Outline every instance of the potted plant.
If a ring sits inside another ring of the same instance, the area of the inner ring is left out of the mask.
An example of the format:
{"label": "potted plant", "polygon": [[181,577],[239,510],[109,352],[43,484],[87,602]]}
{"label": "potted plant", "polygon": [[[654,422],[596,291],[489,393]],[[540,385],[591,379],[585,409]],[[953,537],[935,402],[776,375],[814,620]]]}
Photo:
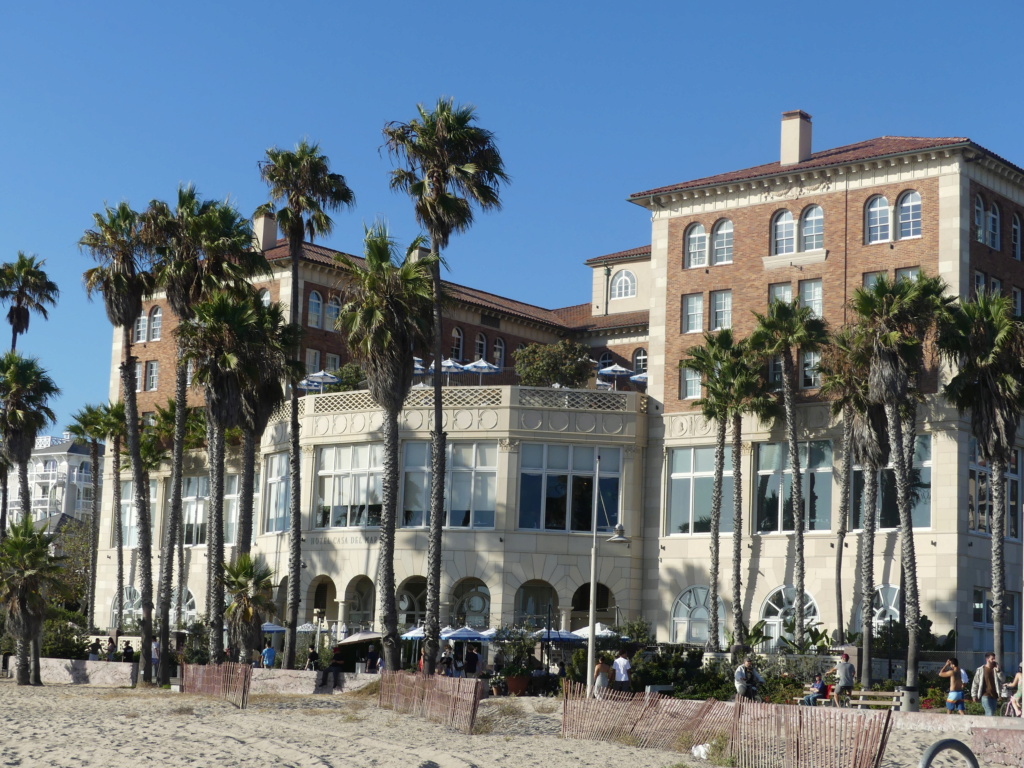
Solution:
{"label": "potted plant", "polygon": [[529,686],[530,680],[530,669],[524,664],[517,662],[507,663],[503,671],[505,678],[505,684],[509,695],[520,695],[524,694]]}

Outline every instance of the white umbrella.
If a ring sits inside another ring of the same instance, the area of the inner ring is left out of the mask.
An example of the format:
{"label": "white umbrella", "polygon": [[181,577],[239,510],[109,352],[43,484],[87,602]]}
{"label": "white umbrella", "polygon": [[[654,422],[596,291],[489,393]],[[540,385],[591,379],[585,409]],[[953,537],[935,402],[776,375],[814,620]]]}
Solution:
{"label": "white umbrella", "polygon": [[[618,637],[618,633],[607,626],[599,622],[595,623],[595,637],[605,638]],[[577,636],[584,639],[589,638],[589,625],[572,632]]]}
{"label": "white umbrella", "polygon": [[543,642],[582,642],[582,639],[578,635],[568,631],[556,629],[541,629],[530,636]]}
{"label": "white umbrella", "polygon": [[488,639],[481,633],[468,627],[463,627],[458,629],[450,630],[441,634],[442,639],[450,641],[473,641],[480,642]]}
{"label": "white umbrella", "polygon": [[425,627],[419,626],[405,633],[400,636],[402,640],[414,640],[423,639],[425,636]]}
{"label": "white umbrella", "polygon": [[422,359],[418,357],[413,357],[414,365],[414,375],[423,375],[426,373],[426,369],[423,365]]}
{"label": "white umbrella", "polygon": [[500,631],[496,628],[490,628],[485,630],[480,633],[484,638],[492,638]]}
{"label": "white umbrella", "polygon": [[496,365],[492,364],[481,358],[462,367],[465,372],[475,372],[479,374],[479,384],[482,385],[482,379],[483,375],[490,375],[499,373],[501,369]]}
{"label": "white umbrella", "polygon": [[613,388],[615,383],[619,377],[632,375],[634,372],[617,364],[612,365],[599,370],[597,374],[613,377]]}
{"label": "white umbrella", "polygon": [[647,377],[647,371],[631,376],[630,375],[630,380],[637,383],[646,384],[648,380]]}
{"label": "white umbrella", "polygon": [[379,641],[382,637],[381,632],[362,631],[354,634],[346,638],[338,643],[339,645],[352,644],[367,642]]}
{"label": "white umbrella", "polygon": [[[463,366],[452,359],[442,360],[440,370],[447,375],[447,383],[450,384],[450,375],[453,373],[459,373],[463,371]],[[433,373],[435,369],[434,360],[427,370],[429,373]]]}
{"label": "white umbrella", "polygon": [[337,384],[340,380],[338,377],[323,370],[310,374],[308,374],[305,380],[319,385],[319,391],[322,392],[323,386],[325,384]]}
{"label": "white umbrella", "polygon": [[296,628],[296,632],[300,632],[311,633],[316,631],[316,626],[309,622],[308,622],[301,625]]}

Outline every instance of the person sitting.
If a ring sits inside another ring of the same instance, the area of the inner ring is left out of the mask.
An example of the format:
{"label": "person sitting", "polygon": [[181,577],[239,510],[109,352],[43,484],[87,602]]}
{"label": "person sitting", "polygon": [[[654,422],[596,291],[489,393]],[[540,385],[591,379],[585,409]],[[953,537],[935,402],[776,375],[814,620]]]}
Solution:
{"label": "person sitting", "polygon": [[810,693],[804,697],[800,703],[805,706],[816,706],[818,700],[825,698],[826,685],[823,680],[821,674],[814,674],[814,679],[810,686]]}
{"label": "person sitting", "polygon": [[752,700],[757,696],[757,686],[765,682],[754,666],[753,657],[747,657],[741,665],[736,670],[734,676],[734,684],[736,688],[738,696]]}
{"label": "person sitting", "polygon": [[318,669],[319,655],[314,644],[308,647],[308,652],[305,667],[306,670],[317,671]]}
{"label": "person sitting", "polygon": [[327,686],[327,680],[329,673],[333,678],[332,690],[338,687],[341,674],[343,670],[344,658],[341,645],[336,645],[333,650],[333,654],[329,665],[324,669],[320,686]]}
{"label": "person sitting", "polygon": [[129,641],[125,641],[124,646],[122,657],[122,661],[129,663],[134,663],[134,649]]}

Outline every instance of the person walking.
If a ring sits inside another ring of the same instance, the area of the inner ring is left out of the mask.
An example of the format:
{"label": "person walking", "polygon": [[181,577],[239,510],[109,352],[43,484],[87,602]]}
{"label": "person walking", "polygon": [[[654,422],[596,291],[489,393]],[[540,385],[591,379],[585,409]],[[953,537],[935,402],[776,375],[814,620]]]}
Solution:
{"label": "person walking", "polygon": [[161,648],[160,647],[160,643],[157,635],[152,635],[151,640],[151,661],[153,668],[153,676],[156,677],[158,673]]}
{"label": "person walking", "polygon": [[950,683],[949,691],[946,702],[947,714],[951,714],[955,712],[960,715],[965,715],[965,706],[963,690],[964,682],[962,671],[957,658],[950,657],[938,673],[940,677],[949,679]]}
{"label": "person walking", "polygon": [[622,649],[613,663],[615,675],[614,686],[614,690],[626,692],[630,691],[631,675],[631,665],[626,650]]}
{"label": "person walking", "polygon": [[469,646],[465,655],[464,664],[465,676],[472,679],[477,677],[479,669],[479,655],[475,646]]}
{"label": "person walking", "polygon": [[831,669],[824,674],[836,674],[837,681],[833,691],[833,702],[836,707],[840,707],[840,695],[848,696],[852,694],[855,682],[856,672],[855,666],[850,662],[848,653],[843,653],[840,658],[840,661]]}
{"label": "person walking", "polygon": [[601,699],[605,697],[609,688],[611,669],[606,656],[600,655],[593,672],[594,688],[594,694],[596,698]]}
{"label": "person walking", "polygon": [[262,662],[264,668],[273,668],[276,657],[276,651],[272,646],[272,641],[268,638],[265,642],[265,646],[261,654]]}
{"label": "person walking", "polygon": [[1000,692],[1005,682],[1004,677],[994,653],[990,651],[985,654],[985,663],[976,670],[972,681],[971,692],[973,698],[982,704],[985,716],[996,716],[998,709]]}

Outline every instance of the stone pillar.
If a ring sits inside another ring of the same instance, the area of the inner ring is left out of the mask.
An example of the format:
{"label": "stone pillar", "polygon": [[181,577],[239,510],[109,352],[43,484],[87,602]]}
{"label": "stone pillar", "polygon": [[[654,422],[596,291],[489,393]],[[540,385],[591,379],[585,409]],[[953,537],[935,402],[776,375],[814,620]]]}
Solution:
{"label": "stone pillar", "polygon": [[567,608],[560,608],[561,620],[561,630],[566,631],[570,631],[571,625],[571,619],[572,607]]}

